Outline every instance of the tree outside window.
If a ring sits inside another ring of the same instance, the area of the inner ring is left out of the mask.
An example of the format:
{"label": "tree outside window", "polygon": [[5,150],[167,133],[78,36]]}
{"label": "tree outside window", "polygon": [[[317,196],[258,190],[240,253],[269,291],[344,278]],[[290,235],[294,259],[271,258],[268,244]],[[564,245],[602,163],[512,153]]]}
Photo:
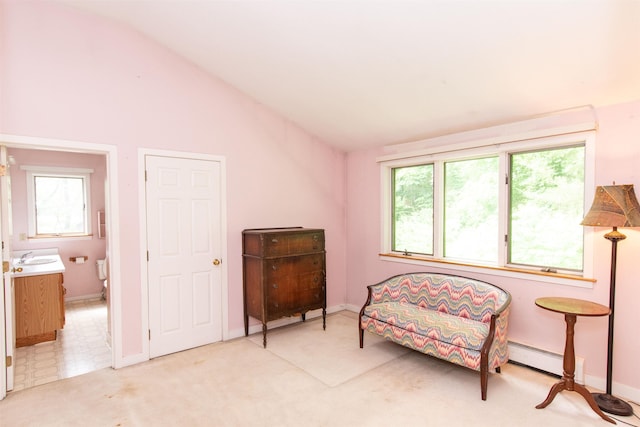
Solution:
{"label": "tree outside window", "polygon": [[[583,271],[583,228],[580,224],[584,209],[585,147],[583,143],[578,145],[555,147],[518,152],[514,151],[479,157],[449,160],[445,158],[429,163],[392,168],[392,251],[407,254],[419,254],[483,265],[530,267],[545,270]],[[434,188],[442,188],[442,196],[434,196]],[[506,176],[501,177],[501,169]]]}

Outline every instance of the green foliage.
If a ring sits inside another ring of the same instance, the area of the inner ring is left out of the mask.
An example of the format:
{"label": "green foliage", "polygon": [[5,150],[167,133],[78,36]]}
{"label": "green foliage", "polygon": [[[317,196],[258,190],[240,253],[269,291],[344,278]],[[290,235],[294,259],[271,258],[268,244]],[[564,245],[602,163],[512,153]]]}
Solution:
{"label": "green foliage", "polygon": [[393,169],[393,186],[394,190],[393,199],[394,230],[393,235],[393,250],[400,251],[408,251],[414,253],[433,254],[433,164],[422,165]]}
{"label": "green foliage", "polygon": [[[502,241],[499,231],[500,214],[508,214],[509,263],[560,269],[582,270],[583,230],[580,224],[583,214],[584,180],[584,146],[575,146],[509,154],[509,212],[499,213],[499,188],[504,182],[499,175],[499,160],[497,156],[448,162],[444,163],[444,221],[443,240],[445,257],[492,263],[497,263],[499,246]],[[393,250],[433,255],[434,223],[434,164],[393,168]]]}
{"label": "green foliage", "polygon": [[582,270],[583,230],[580,224],[583,214],[584,176],[584,146],[513,154],[511,158],[511,192],[510,197],[511,209],[510,234],[511,238],[510,253],[510,262],[519,264],[536,265],[556,268]]}
{"label": "green foliage", "polygon": [[498,253],[498,182],[499,168],[498,157],[481,158],[445,163],[445,197],[444,210],[445,218],[444,255],[448,257],[497,263]]}

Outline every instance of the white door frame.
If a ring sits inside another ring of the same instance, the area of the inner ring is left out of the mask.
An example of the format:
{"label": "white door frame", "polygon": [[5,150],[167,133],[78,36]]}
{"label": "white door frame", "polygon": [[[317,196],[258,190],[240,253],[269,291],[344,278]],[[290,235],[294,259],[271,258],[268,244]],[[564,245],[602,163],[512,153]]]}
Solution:
{"label": "white door frame", "polygon": [[0,352],[0,360],[6,360],[6,366],[5,375],[0,380],[0,400],[6,395],[7,391],[12,390],[14,386],[15,369],[15,338],[14,334],[15,326],[15,309],[13,305],[14,299],[14,293],[12,280],[10,270],[4,271],[4,262],[10,263],[12,251],[12,230],[10,229],[11,221],[11,202],[9,159],[7,153],[7,148],[4,144],[0,143],[0,164],[6,167],[0,178],[0,194],[2,198],[0,202],[0,236],[2,236],[2,246],[1,250],[2,254],[3,268],[1,283],[4,285],[4,289],[0,291],[0,306],[4,307],[4,315],[5,323],[4,327],[0,328],[0,346],[2,349]]}
{"label": "white door frame", "polygon": [[149,329],[149,296],[147,264],[147,231],[145,185],[145,156],[149,155],[153,156],[170,157],[186,159],[205,160],[219,162],[220,166],[220,198],[221,250],[221,289],[222,341],[229,340],[228,313],[227,227],[226,164],[226,157],[199,153],[138,148],[138,160],[139,180],[138,184],[139,204],[138,208],[140,225],[140,264],[142,292],[141,303],[142,328],[141,335],[143,346],[142,352],[148,360],[150,356]]}
{"label": "white door frame", "polygon": [[[111,332],[112,366],[116,368],[125,366],[122,348],[122,321],[120,259],[120,236],[118,215],[119,209],[118,186],[117,146],[113,145],[100,144],[78,141],[5,134],[0,134],[0,142],[10,148],[34,149],[58,151],[68,151],[106,155],[106,174],[107,184],[105,196],[105,211],[113,214],[106,214],[107,223],[108,255],[110,262],[110,297],[111,323],[110,328]],[[0,306],[0,325],[4,330],[4,306]],[[6,371],[2,369],[2,376],[6,376]]]}

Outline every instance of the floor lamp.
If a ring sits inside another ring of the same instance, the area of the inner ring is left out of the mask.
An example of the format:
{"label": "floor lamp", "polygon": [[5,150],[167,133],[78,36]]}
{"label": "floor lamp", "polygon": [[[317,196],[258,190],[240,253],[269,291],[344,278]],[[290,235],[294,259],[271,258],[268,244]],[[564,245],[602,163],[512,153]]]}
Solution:
{"label": "floor lamp", "polygon": [[607,371],[606,393],[593,393],[593,397],[601,410],[618,415],[627,416],[633,413],[632,407],[626,402],[612,395],[612,380],[615,292],[617,245],[618,241],[623,240],[627,237],[618,231],[617,227],[640,227],[640,207],[634,192],[633,185],[614,185],[610,186],[597,186],[594,200],[591,208],[581,223],[584,226],[613,227],[612,231],[604,235],[605,238],[611,241],[612,245],[609,306],[610,310],[608,336]]}

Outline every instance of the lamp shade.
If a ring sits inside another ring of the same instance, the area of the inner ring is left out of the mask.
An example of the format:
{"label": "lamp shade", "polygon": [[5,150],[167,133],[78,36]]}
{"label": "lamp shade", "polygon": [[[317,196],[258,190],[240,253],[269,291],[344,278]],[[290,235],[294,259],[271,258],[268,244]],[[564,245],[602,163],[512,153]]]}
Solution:
{"label": "lamp shade", "polygon": [[586,226],[617,227],[640,227],[640,206],[634,192],[633,185],[625,185],[599,186],[596,189],[593,203],[589,211],[580,224]]}

